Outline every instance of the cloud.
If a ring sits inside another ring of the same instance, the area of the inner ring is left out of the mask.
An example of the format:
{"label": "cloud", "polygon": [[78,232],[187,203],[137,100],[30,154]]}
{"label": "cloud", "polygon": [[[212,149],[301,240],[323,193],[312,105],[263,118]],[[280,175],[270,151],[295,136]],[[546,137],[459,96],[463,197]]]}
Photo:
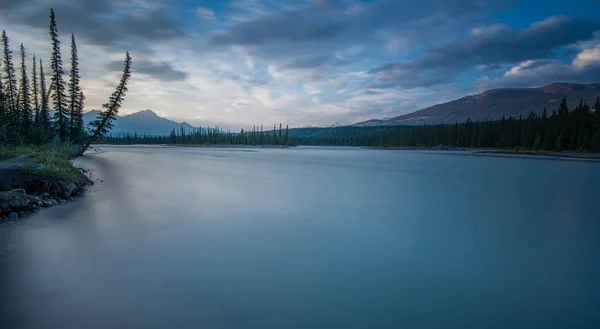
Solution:
{"label": "cloud", "polygon": [[158,0],[135,1],[131,2],[116,0],[88,0],[66,1],[26,0],[18,2],[12,1],[12,6],[0,5],[0,16],[6,21],[35,28],[45,32],[48,27],[50,8],[53,8],[57,18],[59,33],[64,34],[76,33],[77,37],[91,44],[114,48],[145,49],[149,47],[148,43],[185,37],[187,35],[179,23],[169,18],[166,11],[159,4]]}
{"label": "cloud", "polygon": [[196,14],[202,19],[206,21],[212,21],[216,19],[214,11],[208,8],[207,8],[200,7],[196,9]]}
{"label": "cloud", "polygon": [[496,78],[483,77],[477,80],[474,84],[475,89],[483,89],[503,87],[537,87],[546,85],[553,82],[594,83],[598,83],[598,78],[600,75],[600,44],[593,47],[581,50],[580,52],[572,61],[568,62],[557,60],[529,60],[519,63],[508,70],[501,76]]}
{"label": "cloud", "polygon": [[[173,68],[171,64],[167,62],[155,62],[144,60],[136,60],[132,65],[132,71],[136,73],[148,75],[157,80],[172,81],[182,81],[186,79],[188,74],[187,73]],[[107,64],[106,68],[111,71],[121,72],[123,68],[123,61],[113,61]]]}
{"label": "cloud", "polygon": [[468,37],[438,46],[424,51],[421,55],[406,61],[386,63],[371,70],[370,73],[377,74],[377,84],[381,87],[407,87],[429,86],[441,83],[449,83],[472,66],[507,65],[528,61],[533,61],[555,58],[557,49],[579,42],[591,39],[595,32],[600,26],[596,21],[588,20],[575,20],[562,16],[556,16],[531,24],[527,29],[517,30],[505,25],[495,25],[473,29]]}

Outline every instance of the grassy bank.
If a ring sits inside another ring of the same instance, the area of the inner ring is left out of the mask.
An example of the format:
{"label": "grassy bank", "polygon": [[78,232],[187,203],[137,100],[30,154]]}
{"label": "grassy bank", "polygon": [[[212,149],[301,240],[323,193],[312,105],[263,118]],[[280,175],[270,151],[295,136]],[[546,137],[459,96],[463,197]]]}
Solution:
{"label": "grassy bank", "polygon": [[71,159],[77,154],[78,148],[72,145],[51,145],[40,147],[30,146],[1,149],[0,153],[3,160],[0,160],[0,217],[13,217],[36,210],[42,207],[48,207],[59,203],[82,192],[89,181],[80,169],[73,166]]}
{"label": "grassy bank", "polygon": [[62,145],[58,146],[48,147],[41,148],[28,159],[31,162],[24,165],[24,170],[35,178],[43,180],[51,180],[60,181],[67,183],[81,184],[85,183],[85,177],[80,170],[72,165],[71,159],[76,156],[78,150],[77,147],[70,145]]}

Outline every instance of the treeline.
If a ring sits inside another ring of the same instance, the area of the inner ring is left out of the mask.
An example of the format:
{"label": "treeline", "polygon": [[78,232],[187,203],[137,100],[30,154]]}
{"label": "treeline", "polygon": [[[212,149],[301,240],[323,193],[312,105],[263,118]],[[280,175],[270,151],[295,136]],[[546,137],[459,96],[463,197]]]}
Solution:
{"label": "treeline", "polygon": [[213,128],[197,128],[191,131],[187,131],[183,128],[171,131],[170,136],[165,136],[129,134],[110,135],[104,139],[104,142],[111,144],[161,144],[184,145],[293,145],[292,140],[289,135],[289,128],[287,125],[284,129],[281,123],[278,128],[275,124],[272,131],[265,131],[262,126],[259,128],[254,126],[252,130],[246,131],[243,129],[238,133],[227,131],[217,127]]}
{"label": "treeline", "polygon": [[[218,128],[198,128],[192,131],[173,130],[169,136],[150,136],[134,134],[125,134],[107,137],[105,141],[112,144],[234,144],[257,145],[309,145],[332,146],[410,147],[425,148],[495,148],[552,151],[567,151],[600,152],[600,110],[593,110],[583,98],[573,110],[568,108],[566,99],[563,99],[557,109],[548,114],[546,108],[541,115],[533,113],[526,117],[479,121],[475,122],[469,119],[466,123],[412,126],[353,127],[317,128],[305,128],[283,129],[281,124],[269,131],[264,131],[262,127],[254,127],[249,131],[242,130],[238,133],[226,132]],[[600,97],[595,102],[593,109],[600,109]]]}
{"label": "treeline", "polygon": [[122,81],[87,132],[84,126],[83,117],[85,96],[80,85],[79,63],[75,35],[71,34],[71,54],[68,83],[65,79],[58,32],[54,11],[51,8],[49,30],[51,46],[50,71],[50,80],[48,85],[42,59],[36,60],[35,52],[31,57],[31,71],[28,70],[28,53],[22,42],[19,49],[20,65],[18,74],[16,71],[9,39],[5,31],[2,31],[2,55],[0,81],[0,146],[39,145],[51,143],[70,143],[81,146],[79,153],[83,153],[90,143],[102,137],[106,134],[125,95],[126,85],[130,75],[131,58],[127,52]]}
{"label": "treeline", "polygon": [[469,119],[466,123],[461,123],[418,126],[414,127],[398,126],[395,132],[383,131],[372,131],[357,135],[327,137],[311,136],[294,138],[293,142],[298,145],[355,146],[408,147],[423,147],[428,148],[439,147],[492,148],[501,148],[550,151],[571,151],[600,152],[600,97],[595,102],[593,112],[588,103],[582,99],[573,111],[568,108],[566,99],[563,99],[558,108],[549,115],[545,108],[542,115],[531,114],[527,117],[514,118],[510,117],[494,121],[480,121],[474,122]]}

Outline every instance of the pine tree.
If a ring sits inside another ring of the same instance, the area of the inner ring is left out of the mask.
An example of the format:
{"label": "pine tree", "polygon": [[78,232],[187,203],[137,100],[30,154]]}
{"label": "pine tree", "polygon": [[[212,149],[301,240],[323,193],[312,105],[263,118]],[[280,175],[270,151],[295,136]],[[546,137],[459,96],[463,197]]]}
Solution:
{"label": "pine tree", "polygon": [[560,104],[557,112],[559,117],[563,117],[568,116],[569,112],[569,108],[568,107],[566,98],[563,98]]}
{"label": "pine tree", "polygon": [[533,147],[534,150],[538,150],[542,149],[542,136],[540,132],[537,132]]}
{"label": "pine tree", "polygon": [[[2,75],[0,75],[0,146],[8,142],[7,139],[7,121],[6,115],[7,111],[5,106],[6,104],[6,99],[4,93],[4,89],[2,81]],[[0,63],[0,69],[1,67],[1,61]]]}
{"label": "pine tree", "polygon": [[31,88],[27,72],[25,60],[26,56],[26,51],[22,42],[20,46],[21,66],[21,70],[20,93],[19,97],[20,103],[20,112],[21,116],[20,120],[21,130],[23,136],[28,136],[30,132],[31,127],[32,115],[30,95],[30,90]]}
{"label": "pine tree", "polygon": [[15,74],[15,70],[12,61],[12,52],[9,47],[9,40],[4,30],[2,33],[3,53],[3,59],[4,73],[3,77],[5,88],[4,92],[6,99],[8,115],[13,123],[17,123],[18,119],[17,88],[17,83]]}
{"label": "pine tree", "polygon": [[108,103],[103,105],[104,109],[98,116],[96,120],[91,123],[91,125],[94,129],[90,137],[78,152],[81,156],[88,149],[91,144],[101,138],[105,137],[109,132],[112,127],[112,121],[116,119],[118,112],[127,91],[127,84],[131,75],[131,62],[132,60],[128,51],[127,50],[124,65],[123,74],[119,84],[111,96]]}
{"label": "pine tree", "polygon": [[51,127],[49,111],[49,102],[45,80],[45,76],[43,68],[43,63],[40,58],[40,95],[41,99],[39,115],[39,126],[41,137],[41,141],[42,143],[50,139],[51,135]]}
{"label": "pine tree", "polygon": [[34,104],[33,102],[35,112],[34,113],[34,126],[39,126],[39,94],[39,90],[37,74],[37,64],[36,59],[34,53],[32,64],[33,64],[32,71],[33,94],[33,98]]}
{"label": "pine tree", "polygon": [[80,86],[80,77],[78,63],[77,47],[76,44],[74,34],[72,34],[71,41],[71,64],[70,79],[68,85],[68,101],[69,111],[71,115],[69,127],[70,129],[70,138],[72,143],[78,143],[83,132],[82,118],[83,112],[82,114],[79,110],[83,108],[82,103],[80,106],[79,102],[82,96],[82,92]]}
{"label": "pine tree", "polygon": [[541,119],[542,117],[542,120],[546,120],[547,118],[547,109],[545,106],[543,112]]}
{"label": "pine tree", "polygon": [[68,128],[69,124],[69,115],[68,110],[66,107],[66,95],[65,91],[66,87],[63,78],[64,72],[62,66],[62,58],[60,52],[60,42],[58,38],[58,32],[53,9],[50,10],[50,29],[49,33],[51,38],[52,47],[51,62],[52,76],[50,89],[52,94],[55,122],[57,126],[59,139],[63,142],[67,141],[69,132]]}
{"label": "pine tree", "polygon": [[556,140],[554,150],[559,152],[564,150],[564,139],[563,132],[561,132],[558,136]]}

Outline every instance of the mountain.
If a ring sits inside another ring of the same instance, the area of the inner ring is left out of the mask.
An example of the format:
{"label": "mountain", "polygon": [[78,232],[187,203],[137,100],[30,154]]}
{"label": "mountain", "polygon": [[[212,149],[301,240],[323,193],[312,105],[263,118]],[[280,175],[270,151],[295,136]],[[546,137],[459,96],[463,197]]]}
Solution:
{"label": "mountain", "polygon": [[[143,110],[129,115],[121,116],[117,116],[117,120],[114,121],[114,125],[111,134],[130,133],[153,135],[168,135],[174,129],[178,130],[183,127],[187,132],[195,128],[186,122],[178,123],[159,116],[151,110]],[[84,123],[87,124],[95,119],[100,110],[93,110],[83,114]]]}
{"label": "mountain", "polygon": [[566,96],[570,109],[574,108],[581,98],[586,99],[592,105],[600,94],[600,84],[587,84],[555,83],[541,88],[509,88],[489,90],[477,95],[468,96],[449,102],[436,105],[408,114],[392,118],[388,120],[374,119],[354,124],[356,126],[403,125],[420,125],[426,123],[430,124],[464,122],[469,118],[474,121],[490,119],[491,120],[500,119],[504,116],[509,117],[527,116],[531,112],[541,114],[546,106],[549,115],[557,108],[562,98]]}

